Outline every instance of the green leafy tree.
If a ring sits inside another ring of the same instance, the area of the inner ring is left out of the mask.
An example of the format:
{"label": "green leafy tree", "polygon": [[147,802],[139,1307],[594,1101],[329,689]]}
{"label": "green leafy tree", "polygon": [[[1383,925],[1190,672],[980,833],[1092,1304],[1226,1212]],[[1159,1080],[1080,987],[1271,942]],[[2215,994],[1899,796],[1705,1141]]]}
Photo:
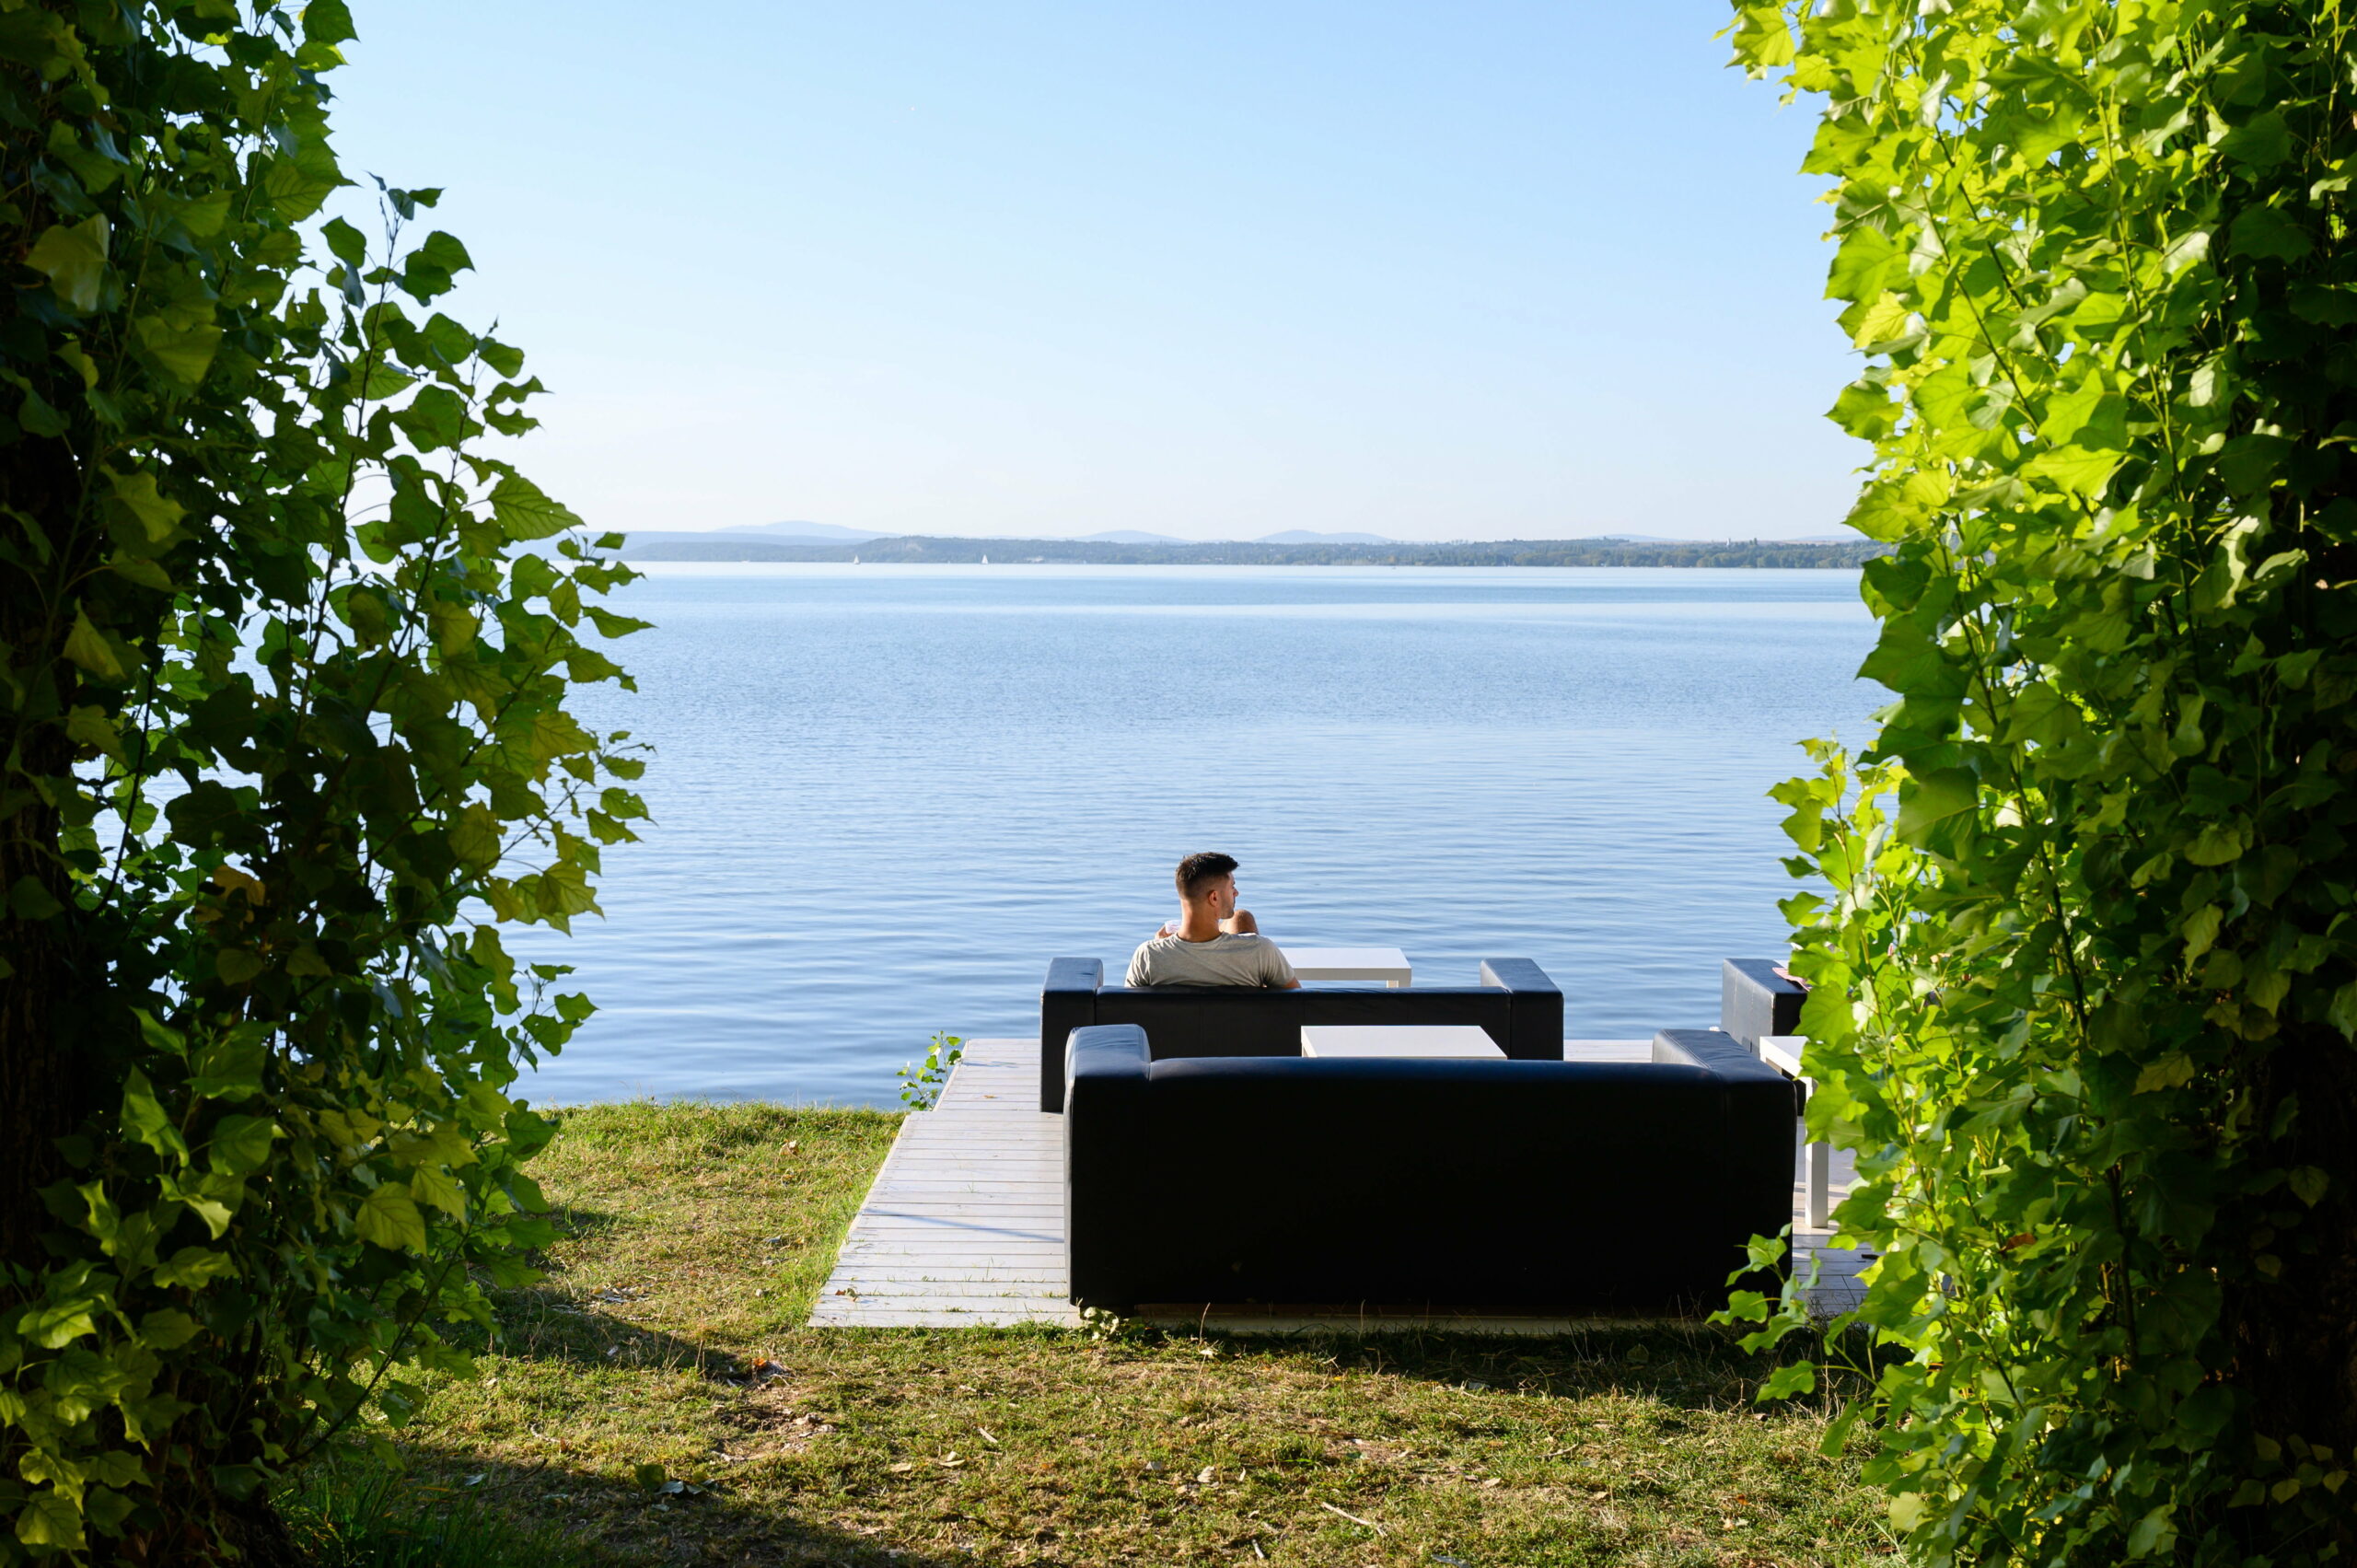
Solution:
{"label": "green leafy tree", "polygon": [[[1817,1098],[1811,1127],[1856,1151],[1861,1180],[1837,1218],[1880,1255],[1857,1321],[1880,1342],[1870,1394],[1843,1421],[1870,1420],[1893,1519],[1925,1562],[2346,1562],[2357,1539],[2349,1460],[2357,1434],[2357,250],[2348,242],[2357,158],[2357,46],[2336,3],[1838,0],[1737,7],[1737,62],[1824,105],[1807,171],[1828,177],[1838,249],[1828,290],[1866,366],[1831,416],[1875,449],[1852,525],[1894,550],[1863,570],[1881,636],[1864,671],[1898,693],[1865,755],[1817,747],[1822,774],[1782,786],[1802,874],[1832,887],[1789,901]],[[1800,1324],[1796,1307],[1737,1297],[1768,1341]]]}
{"label": "green leafy tree", "polygon": [[269,1501],[274,1480],[353,1423],[404,1411],[403,1368],[465,1369],[444,1330],[489,1318],[482,1288],[528,1277],[519,1251],[548,1235],[523,1162],[553,1129],[510,1095],[521,1063],[560,1046],[590,1005],[552,990],[563,970],[511,960],[495,926],[590,913],[600,845],[631,838],[640,763],[622,736],[592,735],[565,710],[568,683],[627,679],[584,634],[635,628],[590,601],[630,575],[482,439],[531,428],[521,354],[431,308],[469,259],[447,233],[412,234],[434,192],[380,189],[381,238],[318,215],[344,180],[330,145],[325,81],[353,28],[343,0],[0,0],[0,244],[12,269],[0,347],[0,1559],[188,1563],[289,1556]]}

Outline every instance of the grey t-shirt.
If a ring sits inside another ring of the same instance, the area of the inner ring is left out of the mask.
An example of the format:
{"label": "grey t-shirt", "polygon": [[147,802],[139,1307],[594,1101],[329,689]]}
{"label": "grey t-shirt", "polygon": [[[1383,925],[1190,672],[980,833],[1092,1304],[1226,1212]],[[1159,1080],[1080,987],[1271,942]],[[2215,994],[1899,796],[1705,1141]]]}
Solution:
{"label": "grey t-shirt", "polygon": [[1278,946],[1262,935],[1251,934],[1223,934],[1206,942],[1190,942],[1175,935],[1150,939],[1137,947],[1127,970],[1126,984],[1132,987],[1166,985],[1219,985],[1285,987],[1295,981],[1294,971]]}

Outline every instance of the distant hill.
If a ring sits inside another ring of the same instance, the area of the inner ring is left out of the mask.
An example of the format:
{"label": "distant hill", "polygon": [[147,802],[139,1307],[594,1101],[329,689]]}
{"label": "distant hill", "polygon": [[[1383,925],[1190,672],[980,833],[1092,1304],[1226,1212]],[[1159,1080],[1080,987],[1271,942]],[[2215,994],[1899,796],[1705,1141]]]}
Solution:
{"label": "distant hill", "polygon": [[1853,568],[1888,547],[1864,540],[1837,543],[1796,543],[1775,541],[1671,541],[1638,544],[1613,538],[1436,543],[1271,542],[1267,541],[1141,543],[1080,540],[956,539],[923,536],[877,537],[854,543],[804,541],[733,532],[698,535],[644,533],[632,537],[622,553],[628,560],[656,561],[959,563],[990,560],[999,563],[1398,565],[1466,566]]}
{"label": "distant hill", "polygon": [[1131,529],[1119,529],[1099,532],[1079,537],[1079,542],[1132,544],[1175,544],[1187,542],[1175,537]]}
{"label": "distant hill", "polygon": [[1362,532],[1319,532],[1303,529],[1293,529],[1264,536],[1252,542],[1266,544],[1389,544],[1395,542],[1384,537]]}
{"label": "distant hill", "polygon": [[798,539],[837,540],[863,540],[888,536],[881,531],[805,521],[783,521],[770,523],[732,526],[718,531],[728,535],[755,534]]}

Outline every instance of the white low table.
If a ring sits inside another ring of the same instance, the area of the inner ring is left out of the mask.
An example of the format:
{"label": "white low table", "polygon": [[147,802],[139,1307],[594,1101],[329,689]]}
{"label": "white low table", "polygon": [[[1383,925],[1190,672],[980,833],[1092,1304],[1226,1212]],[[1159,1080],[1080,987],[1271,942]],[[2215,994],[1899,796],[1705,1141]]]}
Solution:
{"label": "white low table", "polygon": [[1332,947],[1279,945],[1297,978],[1306,981],[1378,981],[1394,989],[1411,985],[1411,969],[1403,951],[1395,947]]}
{"label": "white low table", "polygon": [[1303,1056],[1321,1058],[1471,1058],[1504,1060],[1504,1054],[1479,1026],[1411,1025],[1407,1026],[1303,1026],[1300,1030]]}
{"label": "white low table", "polygon": [[[1830,1144],[1820,1143],[1806,1144],[1805,1220],[1810,1228],[1823,1230],[1829,1225],[1829,1203]],[[1806,1038],[1766,1036],[1759,1042],[1761,1059],[1801,1085],[1805,1094],[1814,1094],[1813,1082],[1801,1072],[1801,1059]]]}

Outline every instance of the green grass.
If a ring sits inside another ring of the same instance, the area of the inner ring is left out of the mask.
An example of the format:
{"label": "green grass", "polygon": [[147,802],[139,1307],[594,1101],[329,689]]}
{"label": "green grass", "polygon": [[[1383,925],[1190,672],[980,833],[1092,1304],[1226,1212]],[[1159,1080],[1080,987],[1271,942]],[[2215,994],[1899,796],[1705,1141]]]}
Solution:
{"label": "green grass", "polygon": [[294,1537],[319,1568],[572,1568],[588,1563],[587,1556],[559,1525],[484,1506],[462,1481],[459,1488],[416,1484],[375,1464],[365,1463],[318,1467],[281,1506]]}
{"label": "green grass", "polygon": [[1848,1564],[1888,1557],[1880,1503],[1847,1460],[1819,1456],[1823,1412],[1796,1405],[1760,1412],[1748,1398],[1766,1368],[1715,1330],[1622,1327],[1539,1342],[1438,1334],[1285,1339],[1132,1332],[1103,1340],[1064,1330],[813,1330],[802,1326],[841,1236],[898,1124],[875,1112],[637,1104],[577,1110],[537,1166],[563,1232],[541,1285],[506,1295],[480,1381],[437,1385],[417,1420],[401,1431],[412,1497],[462,1498],[477,1517],[545,1542],[562,1536],[592,1564],[1069,1564],[1280,1563],[1361,1568],[1373,1564]]}

